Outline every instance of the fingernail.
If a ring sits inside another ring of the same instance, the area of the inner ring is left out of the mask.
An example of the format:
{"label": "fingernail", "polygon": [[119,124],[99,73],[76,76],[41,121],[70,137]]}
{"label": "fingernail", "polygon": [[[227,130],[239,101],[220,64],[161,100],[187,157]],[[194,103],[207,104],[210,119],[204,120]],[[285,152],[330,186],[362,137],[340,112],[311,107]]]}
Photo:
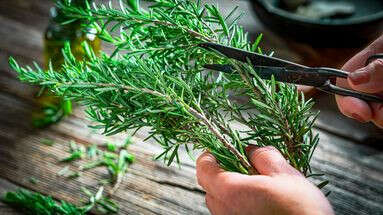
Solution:
{"label": "fingernail", "polygon": [[366,68],[362,68],[350,73],[349,73],[348,77],[349,77],[351,81],[354,85],[358,85],[363,84],[369,82],[370,78],[370,74],[368,70]]}
{"label": "fingernail", "polygon": [[365,123],[367,121],[362,118],[362,117],[355,113],[354,113],[350,115],[352,116],[351,117],[356,120],[362,123]]}
{"label": "fingernail", "polygon": [[256,150],[260,148],[259,146],[254,145],[250,145],[245,148],[245,149],[247,156],[247,157],[251,157],[251,156],[254,152]]}

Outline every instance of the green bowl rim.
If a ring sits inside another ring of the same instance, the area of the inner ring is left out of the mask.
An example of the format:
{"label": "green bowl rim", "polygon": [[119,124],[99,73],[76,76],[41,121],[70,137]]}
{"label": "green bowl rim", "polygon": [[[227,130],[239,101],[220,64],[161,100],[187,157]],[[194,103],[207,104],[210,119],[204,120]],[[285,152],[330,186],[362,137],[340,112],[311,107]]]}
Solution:
{"label": "green bowl rim", "polygon": [[281,9],[271,5],[269,2],[265,2],[264,0],[255,0],[257,1],[269,12],[274,14],[288,18],[288,19],[304,23],[317,25],[330,26],[352,25],[354,25],[377,21],[381,18],[383,21],[383,11],[360,17],[347,19],[343,20],[339,20],[327,21],[311,19],[306,18],[299,15],[294,14],[285,10]]}

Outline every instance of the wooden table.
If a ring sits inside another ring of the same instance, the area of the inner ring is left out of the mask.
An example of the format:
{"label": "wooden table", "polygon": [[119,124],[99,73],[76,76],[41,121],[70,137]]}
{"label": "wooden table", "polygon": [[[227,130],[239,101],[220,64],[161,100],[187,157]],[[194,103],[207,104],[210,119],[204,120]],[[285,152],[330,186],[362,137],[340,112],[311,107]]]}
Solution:
{"label": "wooden table", "polygon": [[[83,196],[80,186],[87,187],[94,191],[97,187],[97,181],[106,177],[107,173],[102,167],[86,172],[80,177],[74,180],[67,180],[56,174],[64,165],[57,161],[68,155],[66,143],[72,140],[85,145],[97,144],[101,145],[108,141],[123,142],[129,134],[104,137],[87,128],[88,123],[81,108],[77,108],[72,116],[67,118],[60,123],[43,130],[33,129],[30,125],[28,119],[35,105],[32,95],[33,89],[17,81],[15,73],[10,70],[7,64],[7,57],[14,56],[22,63],[30,63],[34,60],[41,63],[42,43],[42,33],[48,21],[48,13],[51,3],[47,0],[30,1],[26,0],[0,0],[0,193],[21,187],[51,195],[56,198],[78,203]],[[329,198],[337,214],[383,214],[383,172],[382,131],[370,124],[362,125],[340,115],[336,109],[334,99],[327,95],[319,95],[317,108],[323,111],[314,130],[319,133],[321,140],[312,162],[315,171],[325,173],[330,183],[326,189],[333,191]],[[204,201],[204,191],[196,184],[195,173],[195,164],[183,153],[181,169],[175,166],[169,167],[160,162],[153,161],[153,156],[161,152],[161,148],[151,142],[143,142],[146,131],[142,131],[133,137],[134,144],[130,147],[130,152],[136,155],[137,160],[130,168],[125,180],[113,197],[121,206],[121,214],[208,214]],[[248,14],[242,23],[250,32],[253,38],[259,32],[264,32],[265,38],[263,48],[276,51],[276,55],[311,65],[340,66],[360,48],[337,49],[325,48],[315,48],[307,45],[284,40],[268,31],[252,15],[248,2],[244,1],[235,2]],[[0,203],[0,214],[19,214],[12,209]],[[52,147],[40,143],[43,138],[53,139],[56,143]],[[226,0],[219,2],[222,8],[226,8],[234,2]],[[30,182],[31,176],[39,181],[36,185]],[[75,169],[80,163],[72,164],[71,168]]]}

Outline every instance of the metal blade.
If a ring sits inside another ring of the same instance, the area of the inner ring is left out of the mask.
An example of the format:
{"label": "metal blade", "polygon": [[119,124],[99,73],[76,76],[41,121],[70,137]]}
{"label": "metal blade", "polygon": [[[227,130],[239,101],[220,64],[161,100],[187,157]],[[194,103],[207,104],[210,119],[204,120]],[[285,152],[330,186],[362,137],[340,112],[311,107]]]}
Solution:
{"label": "metal blade", "polygon": [[233,67],[231,65],[225,64],[205,64],[203,67],[207,69],[218,71],[226,73],[232,73],[233,71]]}
{"label": "metal blade", "polygon": [[308,68],[308,67],[291,62],[281,59],[255,53],[246,51],[239,49],[221,45],[220,44],[212,43],[201,43],[200,46],[207,49],[211,49],[215,50],[228,57],[234,59],[247,63],[249,59],[251,63],[255,66],[266,66],[279,67],[300,68]]}
{"label": "metal blade", "polygon": [[[329,76],[323,75],[323,71],[310,68],[295,69],[277,67],[273,67],[255,66],[254,69],[258,76],[263,79],[270,80],[273,75],[276,81],[288,83],[318,87],[322,87],[329,80]],[[214,64],[208,64],[203,66],[206,68],[226,73],[232,73],[234,68],[230,65],[224,64],[226,65]]]}
{"label": "metal blade", "polygon": [[315,70],[311,69],[299,69],[301,70],[283,68],[279,67],[255,67],[255,70],[257,74],[258,74],[260,78],[270,80],[273,75],[276,81],[288,83],[318,87],[322,86],[329,80],[327,76],[322,76],[319,72],[315,72]]}

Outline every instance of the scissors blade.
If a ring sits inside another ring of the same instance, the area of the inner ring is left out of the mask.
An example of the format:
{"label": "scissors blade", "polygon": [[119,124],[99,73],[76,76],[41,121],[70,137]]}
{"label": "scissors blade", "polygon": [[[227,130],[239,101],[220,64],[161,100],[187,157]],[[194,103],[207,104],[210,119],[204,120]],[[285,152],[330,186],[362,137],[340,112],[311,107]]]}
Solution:
{"label": "scissors blade", "polygon": [[329,80],[328,77],[321,75],[319,71],[315,71],[317,70],[309,68],[296,69],[296,68],[292,69],[280,67],[271,67],[255,66],[255,70],[260,78],[270,80],[273,75],[276,81],[295,84],[302,85],[317,87],[322,87]]}
{"label": "scissors blade", "polygon": [[252,52],[250,52],[235,48],[222,45],[214,43],[204,43],[200,44],[200,46],[206,49],[211,49],[215,50],[228,57],[234,59],[247,63],[249,59],[254,66],[266,66],[279,67],[300,68],[308,68],[308,67],[294,63],[292,62],[277,58],[259,54]]}
{"label": "scissors blade", "polygon": [[[329,77],[322,74],[323,72],[314,68],[293,68],[293,69],[282,67],[257,66],[256,66],[254,66],[254,70],[261,79],[271,80],[272,75],[276,81],[288,83],[318,87],[323,87],[329,79]],[[205,68],[223,72],[226,73],[232,73],[234,68],[230,65],[224,64],[226,65],[214,64],[208,64],[204,66]]]}

